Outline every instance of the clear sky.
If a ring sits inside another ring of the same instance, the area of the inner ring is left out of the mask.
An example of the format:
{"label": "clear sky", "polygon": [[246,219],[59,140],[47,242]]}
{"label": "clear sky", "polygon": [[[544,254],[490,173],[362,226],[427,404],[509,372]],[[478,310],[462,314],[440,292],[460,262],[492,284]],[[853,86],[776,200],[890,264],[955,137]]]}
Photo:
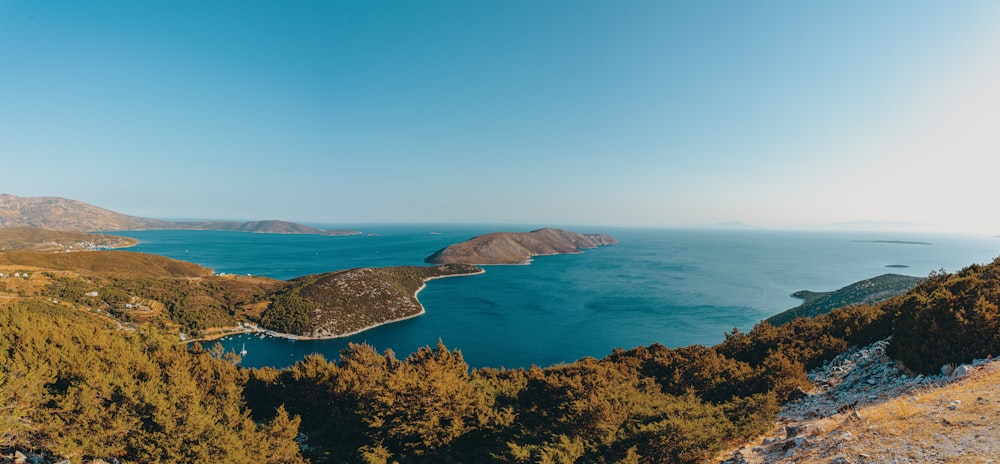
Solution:
{"label": "clear sky", "polygon": [[173,218],[270,219],[331,223],[442,221],[596,225],[686,225],[738,221],[768,227],[818,226],[852,221],[899,221],[970,232],[1000,232],[1000,1],[515,1],[92,1],[0,0],[0,193],[73,198],[128,214]]}

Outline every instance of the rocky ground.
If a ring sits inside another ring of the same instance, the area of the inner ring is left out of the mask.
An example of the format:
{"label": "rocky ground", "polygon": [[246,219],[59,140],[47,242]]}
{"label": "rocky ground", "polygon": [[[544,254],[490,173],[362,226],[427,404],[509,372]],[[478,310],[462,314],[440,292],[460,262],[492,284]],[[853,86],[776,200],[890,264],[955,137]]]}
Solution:
{"label": "rocky ground", "polygon": [[987,359],[956,367],[944,366],[941,374],[930,376],[908,376],[900,366],[885,355],[886,340],[865,347],[854,348],[808,375],[816,387],[801,398],[786,405],[774,431],[739,449],[726,453],[720,461],[724,464],[796,463],[864,463],[959,462],[982,463],[1000,462],[1000,364]]}

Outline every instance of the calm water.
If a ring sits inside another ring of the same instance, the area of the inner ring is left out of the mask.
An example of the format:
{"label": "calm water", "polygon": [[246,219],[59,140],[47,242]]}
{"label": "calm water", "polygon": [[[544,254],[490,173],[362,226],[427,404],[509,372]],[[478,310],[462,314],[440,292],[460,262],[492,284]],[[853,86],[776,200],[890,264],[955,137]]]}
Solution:
{"label": "calm water", "polygon": [[[486,274],[430,281],[419,297],[428,312],[420,317],[384,326],[348,338],[318,341],[294,341],[253,336],[234,337],[222,342],[225,348],[238,351],[246,344],[245,366],[287,366],[315,351],[333,359],[348,342],[367,342],[380,350],[391,349],[401,357],[441,338],[448,347],[460,348],[471,366],[522,367],[572,361],[584,356],[603,357],[613,349],[660,343],[669,346],[718,343],[734,326],[747,331],[759,320],[799,304],[789,294],[798,290],[830,291],[863,279],[890,272],[920,276],[941,268],[951,272],[972,263],[987,263],[1000,254],[1000,239],[987,237],[858,232],[801,232],[734,230],[576,228],[579,232],[609,233],[622,243],[573,255],[538,257],[530,266],[488,266]],[[424,257],[445,246],[486,232],[531,230],[529,226],[395,226],[373,225],[355,227],[378,236],[329,237],[302,235],[274,235],[202,231],[147,231],[126,233],[142,241],[132,250],[160,254],[198,263],[220,272],[261,275],[282,279],[361,266],[421,265]],[[898,240],[927,242],[931,245],[865,242],[872,240]],[[908,265],[901,269],[885,265]]]}

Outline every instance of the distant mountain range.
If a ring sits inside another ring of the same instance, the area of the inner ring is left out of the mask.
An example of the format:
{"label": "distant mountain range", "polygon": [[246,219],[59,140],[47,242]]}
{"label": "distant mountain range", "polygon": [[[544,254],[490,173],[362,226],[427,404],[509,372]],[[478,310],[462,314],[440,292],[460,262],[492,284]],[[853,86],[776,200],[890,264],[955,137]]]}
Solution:
{"label": "distant mountain range", "polygon": [[281,234],[354,235],[361,232],[350,230],[326,230],[286,221],[272,220],[244,222],[228,221],[169,221],[128,215],[119,213],[76,200],[54,197],[22,197],[6,194],[0,194],[0,227],[35,227],[53,230],[85,232],[131,230],[213,230]]}

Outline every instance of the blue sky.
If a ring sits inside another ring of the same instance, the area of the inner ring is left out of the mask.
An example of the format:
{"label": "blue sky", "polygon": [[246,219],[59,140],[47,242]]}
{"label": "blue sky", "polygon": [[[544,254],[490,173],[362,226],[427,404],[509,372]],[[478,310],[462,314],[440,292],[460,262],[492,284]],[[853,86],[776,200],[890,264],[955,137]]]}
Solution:
{"label": "blue sky", "polygon": [[736,221],[770,227],[814,227],[853,221],[900,221],[958,231],[1000,233],[1000,215],[995,214],[1000,143],[1000,5],[991,1],[688,2],[652,1],[300,1],[111,1],[77,2],[0,0],[0,151],[4,163],[0,192],[24,196],[62,196],[135,215],[178,218],[275,219],[329,223],[442,221],[606,225],[686,225]]}

